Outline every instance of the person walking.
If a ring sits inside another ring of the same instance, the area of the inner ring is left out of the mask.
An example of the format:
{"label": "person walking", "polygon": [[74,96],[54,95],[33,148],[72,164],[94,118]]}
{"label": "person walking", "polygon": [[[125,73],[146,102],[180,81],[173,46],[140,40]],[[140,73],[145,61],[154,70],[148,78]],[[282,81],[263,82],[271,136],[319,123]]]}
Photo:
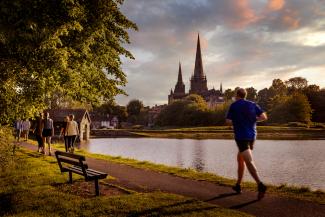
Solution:
{"label": "person walking", "polygon": [[15,138],[18,143],[20,140],[21,135],[22,131],[22,126],[23,128],[22,121],[19,119],[18,118],[15,122],[14,126],[15,130]]}
{"label": "person walking", "polygon": [[69,115],[69,120],[67,124],[66,134],[67,138],[68,147],[68,151],[72,153],[74,152],[74,144],[77,137],[78,134],[79,136],[79,131],[77,122],[74,119],[74,115],[72,114]]}
{"label": "person walking", "polygon": [[69,148],[68,147],[68,140],[66,134],[67,126],[70,119],[69,116],[66,116],[64,119],[64,123],[62,127],[61,126],[60,137],[63,136],[65,147],[66,152],[68,152]]}
{"label": "person walking", "polygon": [[227,114],[226,118],[226,122],[233,125],[234,134],[236,143],[238,147],[239,151],[237,155],[238,169],[238,177],[236,185],[232,189],[238,193],[241,193],[241,184],[245,168],[245,165],[258,186],[258,200],[263,198],[267,188],[261,181],[256,168],[255,164],[253,160],[252,152],[257,133],[256,128],[256,122],[263,121],[267,120],[267,115],[258,105],[253,102],[246,100],[247,93],[245,89],[239,88],[236,93],[236,101],[232,103]]}
{"label": "person walking", "polygon": [[28,141],[30,126],[31,128],[31,124],[28,118],[26,120],[22,122],[22,130],[25,142],[26,141]]}
{"label": "person walking", "polygon": [[[45,116],[43,121],[44,125],[43,125],[44,127],[42,133],[44,147],[45,145],[45,141],[48,145],[48,155],[50,156],[52,155],[51,150],[51,137],[54,136],[54,130],[53,121],[50,117],[48,112],[45,112]],[[44,153],[45,155],[45,152]]]}
{"label": "person walking", "polygon": [[39,116],[36,118],[35,123],[33,128],[33,132],[35,135],[36,139],[38,143],[38,152],[40,152],[44,153],[44,145],[42,135],[44,125],[43,121],[44,119],[44,115],[43,113],[39,113]]}

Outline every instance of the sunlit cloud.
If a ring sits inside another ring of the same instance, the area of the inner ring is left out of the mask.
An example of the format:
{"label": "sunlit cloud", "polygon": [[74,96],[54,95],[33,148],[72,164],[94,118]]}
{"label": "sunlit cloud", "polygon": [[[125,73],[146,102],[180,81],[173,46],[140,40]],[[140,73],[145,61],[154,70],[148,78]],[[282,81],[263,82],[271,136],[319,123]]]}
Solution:
{"label": "sunlit cloud", "polygon": [[284,7],[285,3],[285,1],[283,0],[269,0],[268,3],[267,8],[272,11],[276,11],[282,9]]}

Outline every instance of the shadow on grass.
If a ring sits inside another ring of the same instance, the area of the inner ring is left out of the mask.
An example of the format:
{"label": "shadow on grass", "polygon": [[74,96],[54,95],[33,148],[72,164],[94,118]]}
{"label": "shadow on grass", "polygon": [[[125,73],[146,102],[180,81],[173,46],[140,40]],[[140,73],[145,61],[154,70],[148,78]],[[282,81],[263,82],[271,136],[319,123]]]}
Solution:
{"label": "shadow on grass", "polygon": [[223,193],[225,194],[221,194],[215,197],[205,200],[204,202],[210,202],[211,201],[220,199],[232,196],[235,196],[239,194],[236,193]]}
{"label": "shadow on grass", "polygon": [[[193,204],[193,206],[196,206],[198,201],[196,200],[190,199],[192,200],[188,200],[181,202],[172,204],[158,207],[149,209],[139,212],[134,212],[127,215],[129,217],[149,216],[159,213],[159,215],[173,215],[171,216],[181,215],[187,213],[195,212],[206,211],[218,208],[218,207],[210,205],[208,205],[204,207],[196,207],[182,208],[176,209],[179,207],[177,206],[188,205]],[[175,210],[167,210],[167,209],[175,208]]]}
{"label": "shadow on grass", "polygon": [[0,194],[0,216],[3,216],[8,213],[12,211],[13,207],[12,196],[12,194]]}

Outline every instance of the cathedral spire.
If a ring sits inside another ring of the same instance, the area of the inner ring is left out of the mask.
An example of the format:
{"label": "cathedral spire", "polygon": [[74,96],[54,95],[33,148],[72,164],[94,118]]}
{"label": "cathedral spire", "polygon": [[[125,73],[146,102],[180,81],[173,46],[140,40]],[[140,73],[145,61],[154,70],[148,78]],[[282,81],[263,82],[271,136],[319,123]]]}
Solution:
{"label": "cathedral spire", "polygon": [[220,84],[220,91],[222,95],[223,92],[222,81]]}
{"label": "cathedral spire", "polygon": [[178,77],[178,81],[179,83],[183,83],[182,75],[181,64],[179,61],[179,66]]}
{"label": "cathedral spire", "polygon": [[194,77],[196,77],[203,78],[204,76],[202,60],[201,50],[200,43],[200,37],[198,32],[197,45],[196,56],[194,72]]}

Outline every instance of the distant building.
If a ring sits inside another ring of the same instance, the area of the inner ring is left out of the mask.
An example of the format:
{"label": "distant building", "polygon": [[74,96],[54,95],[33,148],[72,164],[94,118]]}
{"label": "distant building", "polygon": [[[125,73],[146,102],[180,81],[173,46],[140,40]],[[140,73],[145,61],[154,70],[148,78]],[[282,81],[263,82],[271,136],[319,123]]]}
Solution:
{"label": "distant building", "polygon": [[156,105],[152,107],[148,110],[148,127],[150,127],[154,126],[158,116],[160,113],[167,105],[166,104],[164,105]]}
{"label": "distant building", "polygon": [[109,119],[110,117],[108,113],[106,114],[95,112],[91,112],[90,115],[92,121],[91,124],[91,129],[97,129],[106,128],[110,128],[110,121]]}
{"label": "distant building", "polygon": [[213,107],[219,104],[224,103],[224,97],[222,88],[222,84],[220,84],[220,90],[215,90],[214,88],[209,90],[207,86],[207,79],[205,73],[204,75],[203,67],[199,35],[198,35],[196,55],[195,65],[194,70],[194,74],[191,76],[189,93],[185,93],[185,85],[182,78],[182,74],[181,63],[179,63],[178,78],[173,92],[172,88],[168,97],[168,104],[169,104],[176,100],[180,100],[191,94],[197,94],[203,97],[207,103],[209,107]]}
{"label": "distant building", "polygon": [[90,136],[90,129],[91,121],[90,116],[87,110],[85,109],[51,109],[46,111],[49,112],[50,117],[53,121],[54,122],[55,134],[59,135],[61,129],[64,124],[64,118],[69,115],[72,114],[75,116],[75,120],[78,124],[80,134],[79,135],[80,140],[89,140]]}

